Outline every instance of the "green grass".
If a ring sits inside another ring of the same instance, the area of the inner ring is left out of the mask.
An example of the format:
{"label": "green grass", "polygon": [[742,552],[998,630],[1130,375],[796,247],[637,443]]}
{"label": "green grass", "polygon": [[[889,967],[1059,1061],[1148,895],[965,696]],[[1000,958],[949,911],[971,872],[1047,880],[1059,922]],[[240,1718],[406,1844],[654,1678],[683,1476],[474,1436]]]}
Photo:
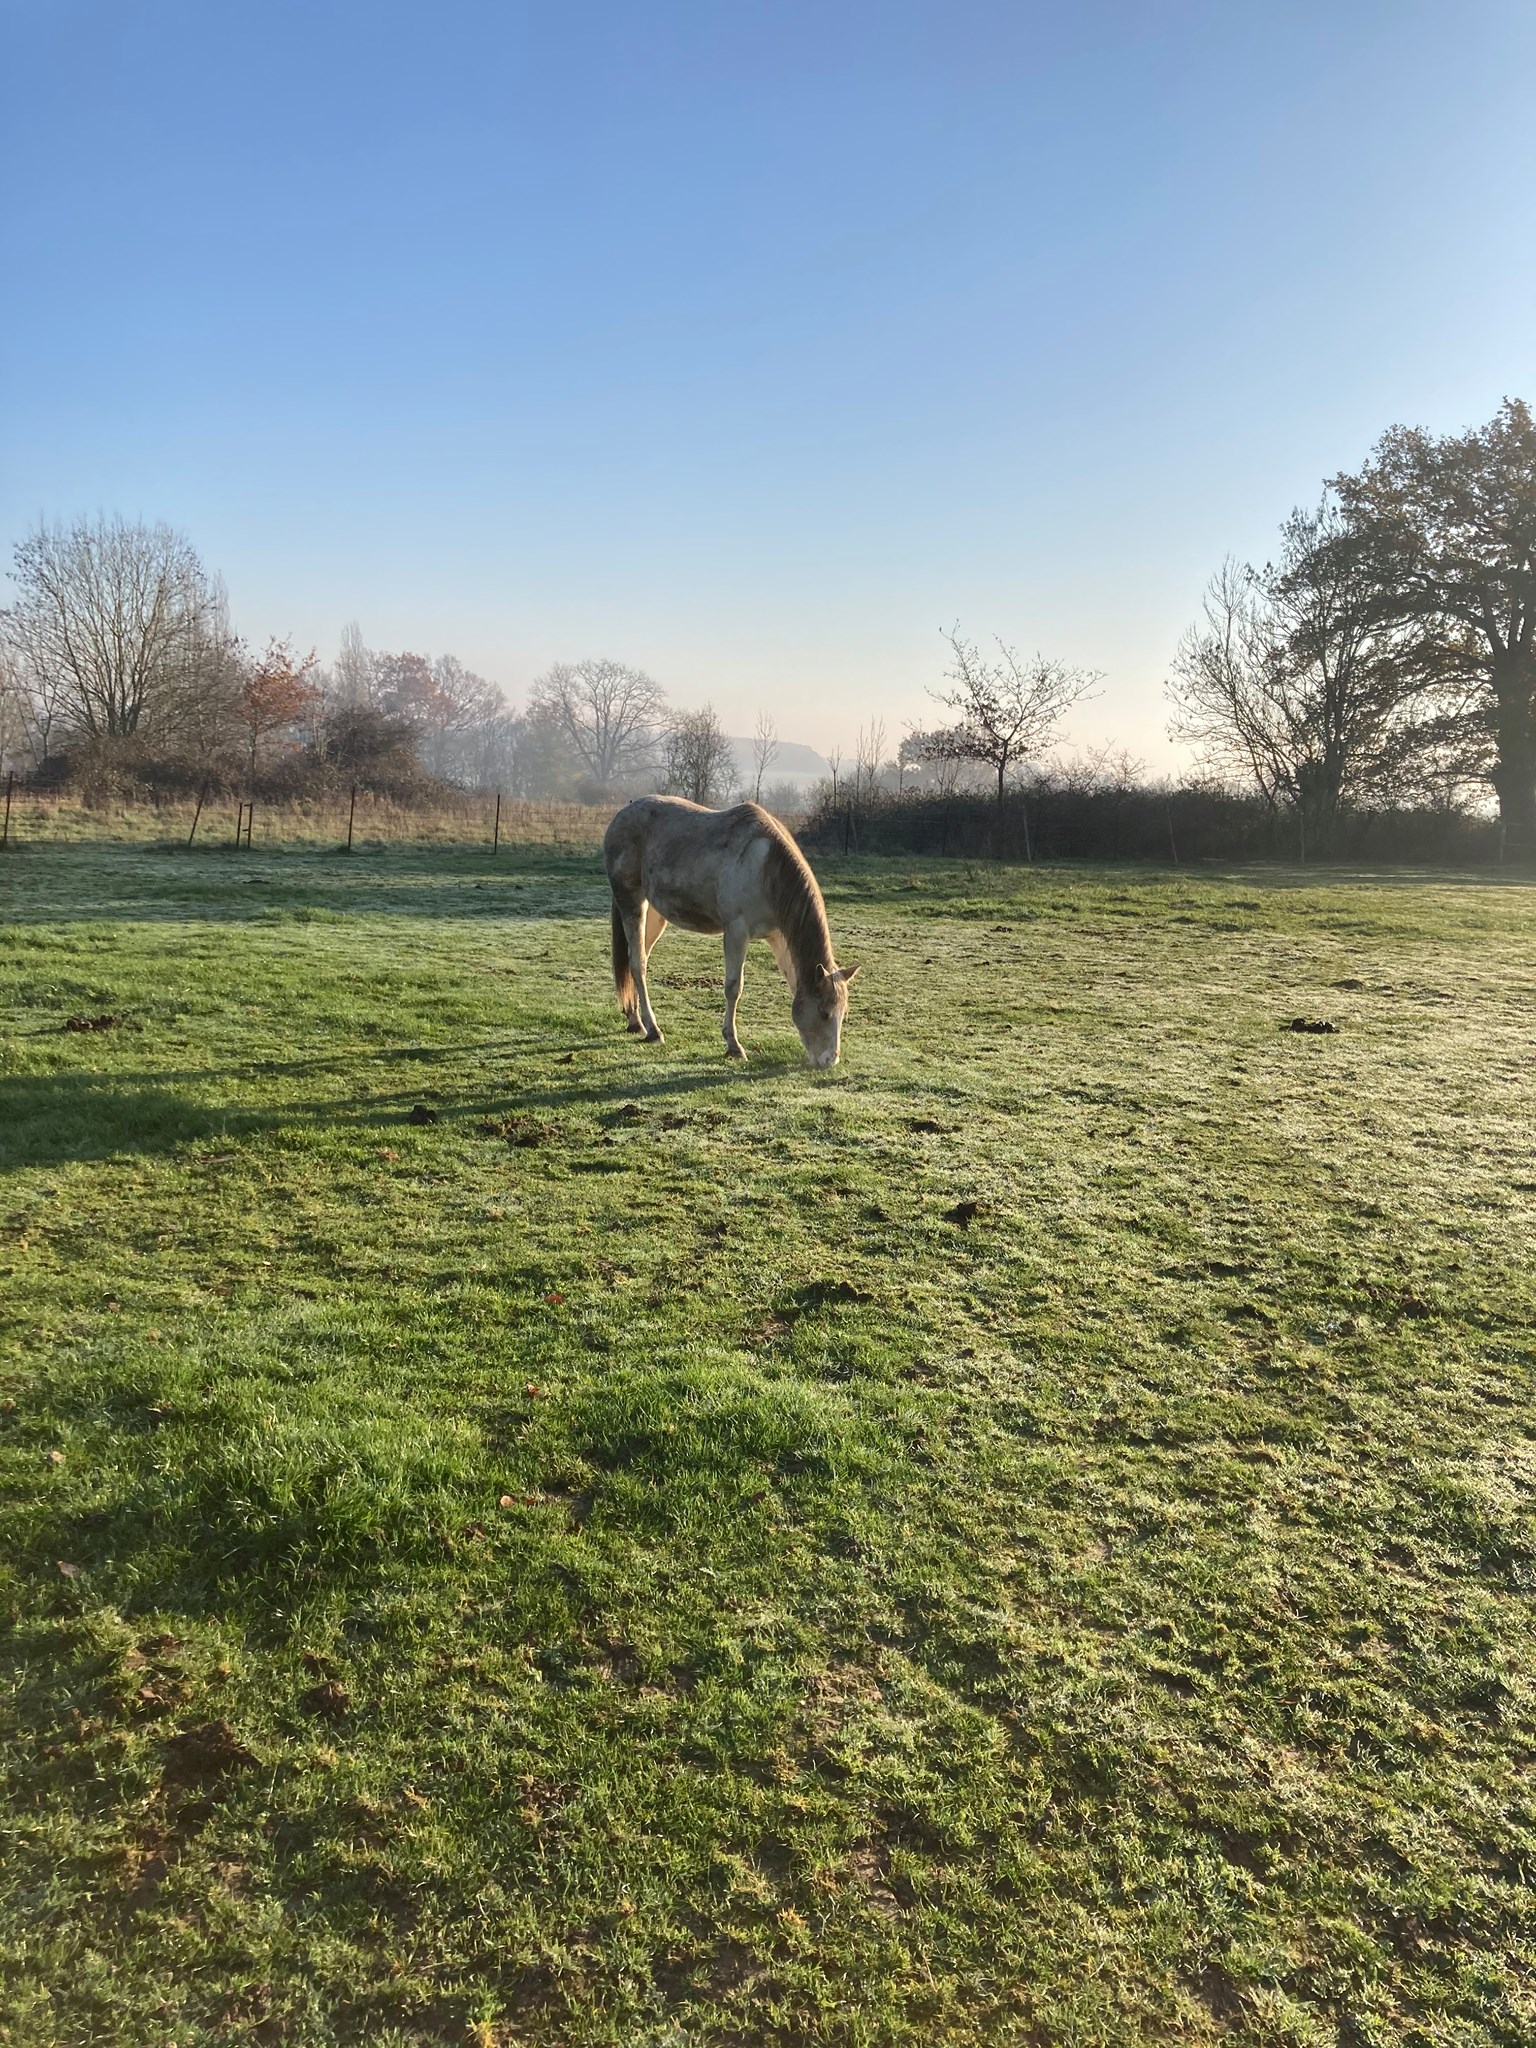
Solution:
{"label": "green grass", "polygon": [[[606,898],[595,857],[414,849],[355,857],[52,845],[14,849],[0,869],[0,1589],[6,1633],[0,2041],[39,2043],[1051,2043],[1524,2044],[1536,2037],[1535,1260],[1536,890],[1477,878],[1029,871],[846,862],[825,875],[840,957],[864,964],[839,1070],[806,1070],[766,951],[749,966],[745,1071],[720,1058],[717,946],[669,935],[654,962],[664,1048],[625,1038],[606,983]],[[1336,1037],[1281,1032],[1294,1014],[1336,1020]]]}

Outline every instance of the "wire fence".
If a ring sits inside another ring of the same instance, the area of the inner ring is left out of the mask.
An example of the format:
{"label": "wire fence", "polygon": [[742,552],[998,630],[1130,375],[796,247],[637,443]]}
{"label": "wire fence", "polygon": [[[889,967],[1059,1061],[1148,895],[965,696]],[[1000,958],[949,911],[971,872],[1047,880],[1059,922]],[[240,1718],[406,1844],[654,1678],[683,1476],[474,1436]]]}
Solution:
{"label": "wire fence", "polygon": [[118,797],[89,802],[76,795],[37,791],[9,778],[0,811],[0,848],[94,843],[165,844],[201,849],[348,848],[355,852],[390,846],[482,845],[493,852],[512,845],[580,849],[599,843],[613,807],[547,800],[509,799],[491,793],[417,807],[359,789],[320,799],[252,801],[229,797],[163,799]]}

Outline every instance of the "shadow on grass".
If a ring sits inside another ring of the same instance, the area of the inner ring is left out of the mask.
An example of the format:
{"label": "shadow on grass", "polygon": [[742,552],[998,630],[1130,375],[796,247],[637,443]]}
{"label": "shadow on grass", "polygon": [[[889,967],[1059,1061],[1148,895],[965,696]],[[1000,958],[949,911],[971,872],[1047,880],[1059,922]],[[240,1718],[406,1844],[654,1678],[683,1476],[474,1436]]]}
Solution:
{"label": "shadow on grass", "polygon": [[[152,1071],[110,1075],[75,1072],[0,1077],[0,1171],[168,1152],[197,1141],[231,1142],[276,1129],[308,1126],[343,1131],[397,1128],[421,1102],[423,1090],[416,1082],[352,1106],[334,1096],[256,1104],[239,1100],[238,1083],[258,1076],[346,1074],[362,1067],[400,1065],[427,1079],[435,1067],[471,1055],[501,1059],[622,1054],[625,1045],[610,1041],[508,1041],[499,1039],[440,1046],[412,1046],[294,1061],[260,1061],[221,1070]],[[804,1069],[798,1056],[761,1056],[752,1062],[675,1065],[646,1074],[605,1061],[600,1073],[574,1071],[569,1079],[477,1084],[452,1095],[431,1091],[435,1123],[442,1131],[532,1106],[581,1115],[628,1102],[659,1107],[670,1099],[743,1090]],[[178,1082],[225,1098],[214,1102],[178,1090]]]}

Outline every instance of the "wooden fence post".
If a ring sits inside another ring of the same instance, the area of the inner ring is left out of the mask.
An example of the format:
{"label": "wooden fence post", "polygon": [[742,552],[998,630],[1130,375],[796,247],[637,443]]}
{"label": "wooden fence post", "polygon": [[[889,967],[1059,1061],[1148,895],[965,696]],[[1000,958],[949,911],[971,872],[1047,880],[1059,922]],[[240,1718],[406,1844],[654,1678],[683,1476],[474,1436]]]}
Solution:
{"label": "wooden fence post", "polygon": [[353,850],[353,839],[357,788],[355,783],[351,785],[346,849],[349,853]]}
{"label": "wooden fence post", "polygon": [[8,847],[13,793],[15,779],[14,770],[7,774],[3,827],[0,827],[0,848]]}
{"label": "wooden fence post", "polygon": [[192,847],[207,791],[206,783],[200,788],[187,841],[188,849]]}
{"label": "wooden fence post", "polygon": [[496,797],[492,852],[496,854],[499,847],[499,832],[502,802],[501,792],[497,792]]}

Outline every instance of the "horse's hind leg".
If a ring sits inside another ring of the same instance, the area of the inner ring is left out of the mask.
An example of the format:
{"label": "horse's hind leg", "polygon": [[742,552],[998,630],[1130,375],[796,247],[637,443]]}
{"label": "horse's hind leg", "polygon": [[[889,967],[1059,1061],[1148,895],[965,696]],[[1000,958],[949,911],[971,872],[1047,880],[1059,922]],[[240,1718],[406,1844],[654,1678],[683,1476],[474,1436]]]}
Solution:
{"label": "horse's hind leg", "polygon": [[649,906],[642,902],[636,911],[624,913],[634,980],[638,1025],[647,1040],[656,1044],[664,1041],[650,1004],[646,974],[647,952],[646,937],[649,920]]}
{"label": "horse's hind leg", "polygon": [[736,1033],[736,1012],[743,985],[745,960],[750,936],[743,926],[727,926],[724,937],[725,975],[725,1009],[722,1029],[728,1057],[740,1059],[747,1057]]}
{"label": "horse's hind leg", "polygon": [[612,910],[614,976],[617,995],[629,1029],[659,1043],[662,1036],[650,1007],[646,977],[648,907],[643,899],[637,901],[615,887]]}

